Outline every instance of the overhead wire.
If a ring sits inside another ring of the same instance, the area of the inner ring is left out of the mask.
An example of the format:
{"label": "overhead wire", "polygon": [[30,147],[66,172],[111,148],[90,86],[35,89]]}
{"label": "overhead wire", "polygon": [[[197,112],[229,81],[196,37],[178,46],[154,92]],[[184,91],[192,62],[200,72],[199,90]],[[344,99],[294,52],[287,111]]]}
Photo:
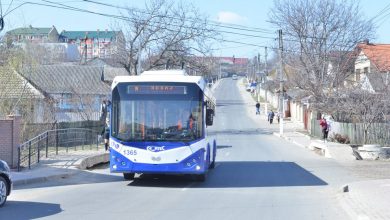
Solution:
{"label": "overhead wire", "polygon": [[[237,30],[241,30],[251,32],[255,32],[269,34],[273,34],[273,32],[272,31],[261,28],[249,27],[243,25],[233,24],[229,24],[212,21],[209,22],[212,23],[216,26],[220,27],[233,29]],[[119,9],[129,10],[130,8],[123,7],[116,5],[105,3],[100,2],[91,0],[84,0],[82,1],[100,5],[101,5],[114,8]],[[138,12],[142,13],[151,14],[146,11],[139,9],[131,8],[131,10],[134,10]],[[179,19],[171,16],[167,16],[170,18],[175,19]],[[193,19],[194,21],[194,17],[189,19]],[[232,27],[235,26],[237,27]]]}
{"label": "overhead wire", "polygon": [[[65,9],[75,11],[89,13],[118,19],[126,21],[131,21],[132,19],[128,17],[115,15],[103,13],[96,12],[88,10],[78,8],[63,4],[46,0],[40,0],[44,2],[49,3],[49,5],[47,4],[27,2],[25,2],[31,4],[35,4],[57,8]],[[262,38],[269,39],[275,39],[272,37],[262,36],[258,35],[239,33],[231,31],[218,30],[217,32],[228,34],[232,34],[241,36],[252,37]],[[190,28],[195,29],[192,27],[190,27],[182,25],[181,27]],[[172,26],[179,27],[179,26],[175,24],[169,24]],[[215,31],[210,29],[205,29],[203,30],[210,31]],[[172,18],[174,17],[170,17],[168,18]],[[158,23],[160,22],[155,22]]]}

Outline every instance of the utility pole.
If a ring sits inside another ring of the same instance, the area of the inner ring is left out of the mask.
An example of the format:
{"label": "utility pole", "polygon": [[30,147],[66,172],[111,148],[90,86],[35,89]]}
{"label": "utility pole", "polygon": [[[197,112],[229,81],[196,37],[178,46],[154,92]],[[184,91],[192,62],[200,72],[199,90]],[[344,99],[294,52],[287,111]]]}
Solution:
{"label": "utility pole", "polygon": [[[265,58],[264,73],[264,80],[263,78],[262,82],[266,82],[268,74],[267,63],[267,47],[265,47]],[[267,90],[265,90],[265,100],[267,103]],[[265,112],[267,115],[267,111]],[[267,108],[265,109],[267,110]]]}
{"label": "utility pole", "polygon": [[279,109],[278,113],[279,111],[280,120],[279,124],[280,128],[280,135],[283,135],[283,121],[284,115],[283,100],[284,96],[283,79],[283,48],[282,29],[278,30],[279,36],[279,68],[280,86],[280,91],[279,96],[280,94]]}
{"label": "utility pole", "polygon": [[257,101],[260,102],[260,93],[261,85],[261,81],[262,77],[261,79],[260,66],[261,66],[260,64],[261,60],[260,55],[261,57],[260,53],[258,53],[257,60],[257,75],[256,73],[257,77]]}
{"label": "utility pole", "polygon": [[269,76],[268,75],[267,64],[267,47],[265,47],[265,67],[264,65],[265,71],[265,77]]}

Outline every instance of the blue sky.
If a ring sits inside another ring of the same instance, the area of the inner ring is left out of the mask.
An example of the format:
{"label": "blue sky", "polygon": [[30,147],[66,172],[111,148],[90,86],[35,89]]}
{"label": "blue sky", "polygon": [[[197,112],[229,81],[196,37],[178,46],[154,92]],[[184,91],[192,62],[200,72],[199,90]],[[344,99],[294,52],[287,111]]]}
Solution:
{"label": "blue sky", "polygon": [[[111,29],[115,21],[110,18],[78,12],[76,12],[34,5],[24,5],[11,13],[5,18],[6,26],[2,34],[11,29],[23,26],[31,25],[35,27],[51,27],[53,24],[59,31],[66,30],[98,30]],[[263,28],[275,33],[267,34],[255,34],[269,37],[277,37],[276,33],[276,29],[267,22],[269,9],[274,5],[272,0],[204,0],[190,1],[203,13],[213,20],[222,22],[238,24],[253,27]],[[214,54],[218,56],[232,56],[233,54],[237,57],[252,57],[259,53],[264,55],[264,49],[262,48],[231,43],[222,43],[214,45],[215,50]],[[50,1],[60,2],[72,6],[99,12],[110,14],[117,14],[119,10],[75,0],[52,0]],[[375,16],[380,11],[387,6],[390,2],[381,0],[361,0],[360,3],[364,15],[368,18]],[[370,40],[373,42],[384,43],[390,43],[390,14],[383,21],[379,22],[380,26],[377,30],[377,39]],[[224,38],[233,41],[238,41],[258,45],[269,45],[275,42],[271,39],[257,38],[228,34],[224,34]],[[145,0],[109,0],[105,1],[101,0],[94,0],[97,1],[123,6],[138,7],[143,7]],[[26,1],[24,0],[0,0],[4,12],[12,1],[11,9]],[[40,0],[29,0],[34,2],[45,3]],[[384,14],[390,13],[390,9]]]}

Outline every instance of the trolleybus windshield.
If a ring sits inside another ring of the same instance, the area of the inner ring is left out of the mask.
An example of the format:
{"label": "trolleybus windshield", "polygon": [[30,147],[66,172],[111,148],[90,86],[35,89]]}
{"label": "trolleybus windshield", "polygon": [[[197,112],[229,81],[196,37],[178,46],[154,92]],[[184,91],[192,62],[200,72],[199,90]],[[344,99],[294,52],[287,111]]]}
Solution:
{"label": "trolleybus windshield", "polygon": [[203,94],[197,85],[186,83],[121,83],[113,90],[112,105],[112,137],[128,142],[141,141],[152,141],[187,142],[194,141],[203,137]]}

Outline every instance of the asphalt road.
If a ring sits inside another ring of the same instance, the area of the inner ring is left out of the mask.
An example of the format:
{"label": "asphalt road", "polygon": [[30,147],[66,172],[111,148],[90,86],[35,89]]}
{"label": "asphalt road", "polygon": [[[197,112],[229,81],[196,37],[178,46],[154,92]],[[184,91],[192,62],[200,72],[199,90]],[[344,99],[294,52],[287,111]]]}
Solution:
{"label": "asphalt road", "polygon": [[144,176],[134,181],[124,181],[121,175],[110,174],[107,165],[90,171],[83,171],[69,178],[38,184],[30,185],[14,190],[6,206],[0,210],[0,219],[154,219],[259,219],[349,219],[346,213],[339,205],[338,192],[343,184],[354,180],[347,170],[331,159],[324,158],[307,150],[296,146],[273,135],[272,131],[277,130],[277,125],[268,125],[265,121],[260,124],[247,116],[245,108],[254,105],[241,97],[239,92],[240,80],[227,79],[222,81],[216,91],[218,107],[214,125],[210,132],[218,137],[218,151],[216,168],[209,172],[206,182],[200,183],[185,177],[171,176]]}

